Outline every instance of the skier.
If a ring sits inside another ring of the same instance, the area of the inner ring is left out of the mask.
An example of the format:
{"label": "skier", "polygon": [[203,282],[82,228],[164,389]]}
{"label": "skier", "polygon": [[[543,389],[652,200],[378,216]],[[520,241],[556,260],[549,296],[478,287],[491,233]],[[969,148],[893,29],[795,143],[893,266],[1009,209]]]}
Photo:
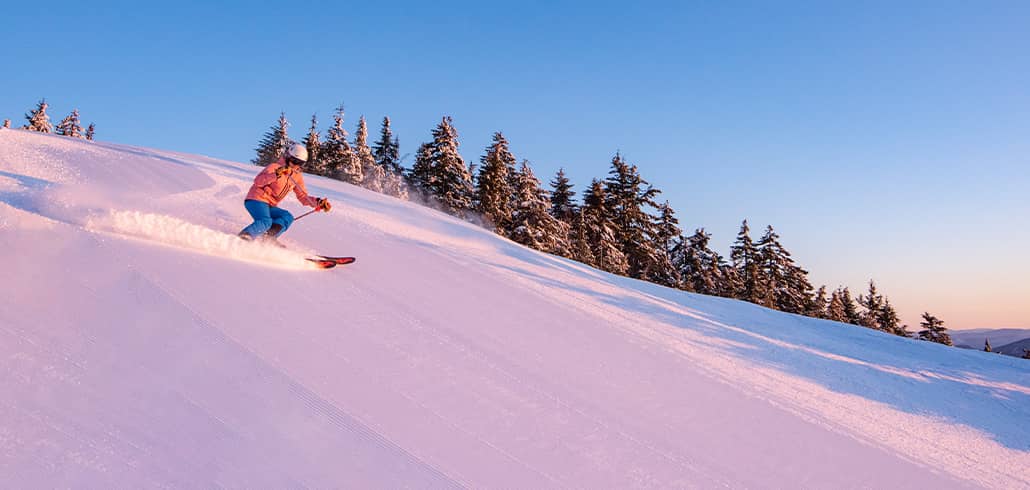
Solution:
{"label": "skier", "polygon": [[256,176],[244,202],[245,208],[253,218],[254,222],[242,230],[238,235],[242,239],[250,241],[260,238],[281,246],[276,238],[288,229],[294,219],[291,213],[277,206],[292,189],[302,204],[327,212],[331,211],[331,205],[326,198],[315,198],[308,195],[302,176],[302,168],[308,157],[306,148],[299,144],[291,144],[277,161],[267,166]]}

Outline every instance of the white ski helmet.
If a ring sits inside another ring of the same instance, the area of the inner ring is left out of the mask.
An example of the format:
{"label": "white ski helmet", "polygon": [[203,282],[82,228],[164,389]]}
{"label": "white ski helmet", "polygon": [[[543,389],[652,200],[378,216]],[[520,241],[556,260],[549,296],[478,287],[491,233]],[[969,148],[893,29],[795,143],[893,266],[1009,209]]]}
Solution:
{"label": "white ski helmet", "polygon": [[288,146],[285,153],[285,156],[287,159],[292,158],[298,160],[302,162],[307,162],[308,158],[308,154],[307,150],[305,146],[297,143],[295,143]]}

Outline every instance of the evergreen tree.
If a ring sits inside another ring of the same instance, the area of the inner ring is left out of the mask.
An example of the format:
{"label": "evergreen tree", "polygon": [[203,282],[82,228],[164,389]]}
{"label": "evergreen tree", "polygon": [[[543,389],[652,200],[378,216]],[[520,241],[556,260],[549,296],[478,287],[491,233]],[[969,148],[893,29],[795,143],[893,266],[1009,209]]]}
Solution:
{"label": "evergreen tree", "polygon": [[11,126],[11,120],[9,119],[5,119],[2,127],[5,129],[9,129]]}
{"label": "evergreen tree", "polygon": [[827,310],[829,306],[829,300],[827,297],[827,287],[824,285],[817,290],[814,298],[809,302],[804,315],[815,318],[827,318]]}
{"label": "evergreen tree", "polygon": [[282,112],[276,125],[272,126],[266,133],[256,149],[256,156],[251,162],[257,165],[265,166],[278,160],[282,155],[291,142],[288,136],[288,122],[284,112]]}
{"label": "evergreen tree", "polygon": [[[758,245],[759,259],[760,263],[759,267],[762,280],[768,287],[766,291],[769,303],[775,308],[781,311],[800,314],[812,310],[808,303],[811,301],[812,287],[807,278],[808,272],[797,265],[789,252],[779,243],[779,236],[774,230],[772,226],[768,226],[764,235]],[[819,311],[825,308],[821,305]]]}
{"label": "evergreen tree", "polygon": [[569,226],[550,215],[548,193],[541,188],[540,181],[536,178],[528,162],[524,161],[516,175],[516,205],[511,220],[509,235],[513,241],[547,253],[565,256],[569,256],[567,237]]}
{"label": "evergreen tree", "polygon": [[303,142],[308,152],[308,161],[306,167],[308,172],[323,176],[327,175],[325,167],[321,159],[321,152],[322,144],[320,140],[320,135],[318,128],[317,114],[313,114],[311,118],[311,125],[308,133]]}
{"label": "evergreen tree", "polygon": [[629,266],[625,255],[622,251],[616,237],[616,226],[609,208],[609,200],[604,185],[599,181],[595,179],[584,195],[584,205],[582,209],[583,220],[596,268],[624,276]]}
{"label": "evergreen tree", "polygon": [[841,290],[835,290],[832,294],[824,316],[827,319],[839,322],[847,323],[848,319],[845,310],[844,302],[842,298],[843,294]]}
{"label": "evergreen tree", "polygon": [[578,208],[574,201],[575,192],[571,189],[574,188],[566,176],[563,168],[560,168],[555,177],[550,183],[552,189],[551,198],[551,214],[563,222],[571,224],[578,213]]}
{"label": "evergreen tree", "polygon": [[481,163],[475,189],[477,206],[479,211],[494,228],[497,233],[505,234],[507,230],[515,229],[512,225],[512,217],[517,203],[515,198],[516,192],[522,192],[511,184],[519,179],[515,169],[515,158],[509,149],[509,143],[499,131],[493,134],[493,143],[486,148],[486,152],[480,159]]}
{"label": "evergreen tree", "polygon": [[474,191],[470,172],[463,159],[458,152],[458,134],[449,116],[445,116],[433,132],[432,157],[430,170],[432,177],[429,187],[434,198],[451,214],[461,217],[466,217],[473,208]]}
{"label": "evergreen tree", "polygon": [[354,153],[347,139],[349,135],[343,126],[345,113],[342,105],[336,109],[333,126],[328,130],[326,140],[320,150],[320,156],[327,175],[333,178],[359,186],[363,180],[362,167],[355,157]]}
{"label": "evergreen tree", "polygon": [[607,195],[609,211],[615,224],[616,241],[627,260],[629,267],[627,272],[630,277],[641,279],[663,273],[667,251],[659,250],[653,239],[656,233],[654,218],[648,211],[658,207],[654,199],[660,192],[649,185],[640,175],[636,166],[629,165],[618,152],[612,160],[609,176],[605,181],[605,190]]}
{"label": "evergreen tree", "polygon": [[657,260],[647,272],[644,279],[657,284],[676,288],[681,286],[681,275],[673,263],[672,255],[676,247],[676,240],[681,234],[681,230],[678,226],[678,220],[668,201],[658,206],[659,214],[654,223],[653,232],[653,241]]}
{"label": "evergreen tree", "polygon": [[856,304],[851,295],[849,288],[845,287],[840,293],[840,297],[843,307],[845,318],[845,322],[856,325],[860,325],[861,321],[861,315]]}
{"label": "evergreen tree", "polygon": [[90,123],[86,131],[85,137],[87,141],[92,141],[94,140],[95,132],[95,125],[94,123]]}
{"label": "evergreen tree", "polygon": [[56,129],[56,134],[80,139],[84,137],[83,129],[80,123],[79,113],[77,109],[74,109],[72,113],[65,117],[58,125]]}
{"label": "evergreen tree", "polygon": [[919,325],[925,329],[918,333],[918,338],[922,340],[940,343],[945,345],[952,346],[953,344],[949,334],[944,326],[944,322],[926,312],[922,316],[923,320]]}
{"label": "evergreen tree", "polygon": [[709,247],[711,235],[701,227],[690,237],[681,239],[672,252],[673,264],[681,276],[681,287],[686,290],[708,295],[722,295],[726,287],[722,282],[722,271],[725,265],[721,257]]}
{"label": "evergreen tree", "polygon": [[857,302],[866,309],[860,316],[859,321],[859,325],[874,329],[880,329],[880,315],[883,308],[884,302],[883,296],[878,293],[874,281],[870,280],[868,293],[864,296],[860,295]]}
{"label": "evergreen tree", "polygon": [[569,239],[570,252],[573,259],[583,263],[592,267],[599,267],[592,251],[590,239],[584,213],[578,211],[573,219],[573,223],[570,230]]}
{"label": "evergreen tree", "polygon": [[389,117],[384,117],[381,128],[379,140],[373,146],[373,154],[377,163],[388,172],[396,174],[403,174],[403,169],[400,164],[399,147],[399,141],[393,134],[391,129]]}
{"label": "evergreen tree", "polygon": [[46,133],[50,133],[54,130],[46,112],[48,105],[44,98],[38,103],[37,108],[24,115],[28,123],[22,128],[32,131]]}
{"label": "evergreen tree", "polygon": [[1030,359],[1030,349],[1023,349],[1024,351],[1024,355],[1021,357],[1024,359]]}
{"label": "evergreen tree", "polygon": [[408,173],[407,180],[410,186],[424,199],[431,195],[431,186],[433,182],[432,168],[433,162],[433,147],[431,143],[423,143],[419,148],[417,152],[414,164]]}
{"label": "evergreen tree", "polygon": [[746,218],[742,224],[736,240],[731,247],[731,260],[739,282],[739,288],[734,293],[734,297],[760,305],[765,294],[764,283],[761,276],[760,263],[761,258],[760,252],[749,235],[750,230]]}
{"label": "evergreen tree", "polygon": [[985,344],[984,351],[987,352],[992,352],[992,350],[991,346],[989,342],[989,338],[985,338]]}
{"label": "evergreen tree", "polygon": [[906,326],[900,325],[900,320],[894,308],[891,304],[888,298],[884,297],[884,302],[877,316],[877,323],[880,330],[900,336],[905,337],[910,337],[911,335]]}
{"label": "evergreen tree", "polygon": [[363,177],[362,186],[376,192],[383,193],[385,189],[385,185],[387,178],[386,170],[381,166],[377,164],[371,149],[367,143],[367,127],[365,118],[361,115],[353,147],[354,159],[361,168]]}

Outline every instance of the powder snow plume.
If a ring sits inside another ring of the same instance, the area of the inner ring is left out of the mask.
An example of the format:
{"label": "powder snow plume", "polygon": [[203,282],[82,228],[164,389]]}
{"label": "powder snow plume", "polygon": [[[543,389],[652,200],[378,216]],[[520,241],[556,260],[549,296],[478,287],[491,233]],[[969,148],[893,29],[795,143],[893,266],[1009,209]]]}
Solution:
{"label": "powder snow plume", "polygon": [[290,269],[310,269],[311,265],[303,254],[273,246],[243,241],[235,236],[214,230],[167,215],[121,210],[102,215],[90,217],[85,226],[90,230],[116,233],[158,242],[165,245],[192,250],[204,254],[270,265]]}

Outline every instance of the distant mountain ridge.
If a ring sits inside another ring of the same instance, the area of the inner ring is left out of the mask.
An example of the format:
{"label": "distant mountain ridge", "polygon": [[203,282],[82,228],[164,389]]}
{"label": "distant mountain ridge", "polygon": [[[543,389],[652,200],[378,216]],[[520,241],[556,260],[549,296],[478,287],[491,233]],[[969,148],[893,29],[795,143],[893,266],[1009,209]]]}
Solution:
{"label": "distant mountain ridge", "polygon": [[1024,355],[1023,349],[1030,349],[1030,329],[1010,328],[994,329],[987,328],[958,330],[949,331],[956,347],[981,350],[985,345],[985,341],[990,341],[993,352],[1019,357]]}

